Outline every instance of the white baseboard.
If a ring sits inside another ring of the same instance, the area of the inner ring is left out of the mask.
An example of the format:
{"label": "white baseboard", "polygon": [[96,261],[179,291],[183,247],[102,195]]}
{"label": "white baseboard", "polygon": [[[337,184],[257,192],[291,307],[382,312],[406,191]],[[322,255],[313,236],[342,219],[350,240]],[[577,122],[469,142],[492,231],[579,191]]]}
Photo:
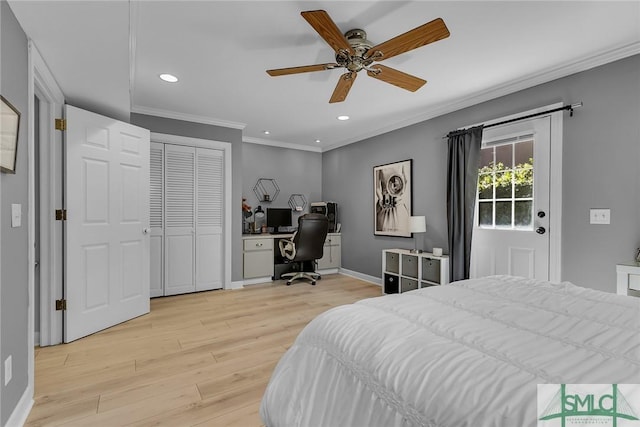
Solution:
{"label": "white baseboard", "polygon": [[382,286],[382,282],[381,278],[379,278],[351,270],[340,268],[339,273],[352,277],[381,286]]}
{"label": "white baseboard", "polygon": [[14,409],[5,426],[6,427],[16,427],[23,426],[27,419],[34,402],[33,397],[33,387],[28,386],[22,396],[20,400]]}
{"label": "white baseboard", "polygon": [[[383,281],[379,278],[343,268],[334,268],[332,269],[317,270],[320,275],[327,274],[342,274],[381,286]],[[272,281],[271,277],[260,277],[262,278],[246,279],[242,281],[232,282],[231,289],[240,289],[245,286],[259,284],[268,283]]]}
{"label": "white baseboard", "polygon": [[331,268],[329,269],[317,270],[317,273],[322,275],[333,274],[337,274],[339,273],[339,269],[337,268]]}
{"label": "white baseboard", "polygon": [[240,283],[244,286],[258,284],[270,283],[272,281],[271,277],[260,277],[262,278],[246,279]]}
{"label": "white baseboard", "polygon": [[232,281],[230,287],[224,289],[232,289],[230,290],[242,289],[245,282],[243,281]]}

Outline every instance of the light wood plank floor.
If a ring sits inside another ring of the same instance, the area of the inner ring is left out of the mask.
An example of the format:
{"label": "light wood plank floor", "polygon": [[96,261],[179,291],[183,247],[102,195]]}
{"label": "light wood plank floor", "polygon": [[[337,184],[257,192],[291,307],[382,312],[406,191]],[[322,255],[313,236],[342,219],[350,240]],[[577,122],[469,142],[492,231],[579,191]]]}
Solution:
{"label": "light wood plank floor", "polygon": [[261,398],[275,365],[303,327],[314,317],[332,307],[381,294],[381,287],[342,275],[326,275],[315,287],[301,281],[287,287],[282,281],[252,286],[239,290],[215,291],[152,299],[151,313],[69,344],[35,349],[35,403],[25,426],[236,426],[249,427],[262,425],[258,413]]}

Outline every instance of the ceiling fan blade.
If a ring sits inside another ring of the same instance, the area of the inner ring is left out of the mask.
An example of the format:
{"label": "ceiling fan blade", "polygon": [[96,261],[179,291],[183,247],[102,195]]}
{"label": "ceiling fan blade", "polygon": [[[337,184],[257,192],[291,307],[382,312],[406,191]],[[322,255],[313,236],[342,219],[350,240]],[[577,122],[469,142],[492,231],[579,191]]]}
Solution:
{"label": "ceiling fan blade", "polygon": [[350,72],[342,75],[339,80],[330,99],[329,103],[341,102],[345,100],[357,76],[357,72]]}
{"label": "ceiling fan blade", "polygon": [[384,60],[400,54],[423,46],[436,41],[446,38],[450,35],[449,31],[441,17],[434,20],[420,26],[380,44],[376,45],[369,49],[367,57],[370,58],[378,52],[382,53],[381,57],[375,59],[378,61]]}
{"label": "ceiling fan blade", "polygon": [[342,49],[347,51],[352,54],[354,53],[352,48],[343,34],[325,10],[316,10],[314,11],[304,11],[300,13],[304,18],[333,49],[337,52]]}
{"label": "ceiling fan blade", "polygon": [[367,71],[367,74],[372,77],[378,79],[409,91],[414,92],[423,86],[427,82],[425,80],[389,67],[379,64],[375,64],[369,68],[381,70],[378,72]]}
{"label": "ceiling fan blade", "polygon": [[294,74],[301,73],[320,71],[328,70],[342,67],[338,64],[334,63],[328,63],[324,64],[319,64],[286,68],[267,70],[267,73],[271,76],[277,76]]}

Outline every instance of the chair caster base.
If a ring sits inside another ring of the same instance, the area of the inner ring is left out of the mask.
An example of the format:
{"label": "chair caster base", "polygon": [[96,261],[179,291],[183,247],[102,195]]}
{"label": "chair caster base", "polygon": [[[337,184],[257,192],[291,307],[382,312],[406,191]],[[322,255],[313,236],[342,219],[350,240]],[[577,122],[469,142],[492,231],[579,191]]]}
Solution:
{"label": "chair caster base", "polygon": [[315,286],[316,285],[316,281],[315,280],[311,282],[312,283],[310,284]]}
{"label": "chair caster base", "polygon": [[286,284],[288,286],[289,286],[293,283],[291,281],[287,281]]}

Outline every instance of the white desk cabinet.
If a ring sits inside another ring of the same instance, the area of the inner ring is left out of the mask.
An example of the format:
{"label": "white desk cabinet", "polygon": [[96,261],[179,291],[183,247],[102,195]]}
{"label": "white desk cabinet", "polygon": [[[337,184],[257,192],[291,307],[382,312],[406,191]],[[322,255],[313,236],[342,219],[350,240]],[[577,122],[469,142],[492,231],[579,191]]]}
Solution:
{"label": "white desk cabinet", "polygon": [[273,246],[274,240],[269,236],[259,237],[248,238],[243,240],[243,254],[244,278],[252,278],[272,276],[274,263]]}
{"label": "white desk cabinet", "polygon": [[408,250],[402,249],[388,249],[382,251],[383,283],[383,293],[387,294],[407,292],[411,290],[440,285],[449,283],[449,260],[448,256],[436,256],[431,253],[412,253]]}
{"label": "white desk cabinet", "polygon": [[327,237],[323,249],[323,257],[317,261],[317,270],[338,269],[341,265],[341,236],[336,233],[330,233]]}
{"label": "white desk cabinet", "polygon": [[634,262],[627,263],[619,264],[616,266],[617,282],[617,294],[640,297],[640,263]]}

